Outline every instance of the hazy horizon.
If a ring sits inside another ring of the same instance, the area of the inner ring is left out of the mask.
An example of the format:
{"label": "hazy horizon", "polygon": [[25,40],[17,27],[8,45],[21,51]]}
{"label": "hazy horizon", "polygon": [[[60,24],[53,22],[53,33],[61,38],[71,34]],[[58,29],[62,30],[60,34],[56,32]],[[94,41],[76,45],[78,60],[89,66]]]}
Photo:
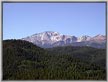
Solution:
{"label": "hazy horizon", "polygon": [[46,31],[50,31],[59,32],[60,34],[76,36],[79,37],[83,35],[94,36],[99,34],[106,35],[106,20],[105,3],[3,3],[3,39],[19,39],[28,36]]}

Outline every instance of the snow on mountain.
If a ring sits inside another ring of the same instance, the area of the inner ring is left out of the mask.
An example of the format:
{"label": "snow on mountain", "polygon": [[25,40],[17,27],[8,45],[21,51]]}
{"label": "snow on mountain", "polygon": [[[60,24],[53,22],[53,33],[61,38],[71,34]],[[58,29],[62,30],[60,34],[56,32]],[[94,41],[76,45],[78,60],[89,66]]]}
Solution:
{"label": "snow on mountain", "polygon": [[102,35],[99,34],[95,36],[91,39],[97,41],[102,41],[106,40],[106,37],[103,35]]}
{"label": "snow on mountain", "polygon": [[88,41],[92,38],[91,37],[86,35],[84,36],[82,36],[78,38],[77,42]]}
{"label": "snow on mountain", "polygon": [[77,43],[80,47],[80,44],[83,45],[81,44],[88,45],[88,42],[90,47],[91,42],[94,43],[92,42],[98,43],[96,42],[101,42],[101,43],[106,41],[106,37],[104,35],[100,35],[100,34],[93,37],[88,36],[86,35],[79,37],[68,35],[63,35],[57,32],[49,31],[45,31],[45,32],[34,34],[34,35],[23,38],[21,39],[24,40],[25,40],[33,43],[41,47],[47,48],[47,47],[62,46],[70,44],[77,45]]}

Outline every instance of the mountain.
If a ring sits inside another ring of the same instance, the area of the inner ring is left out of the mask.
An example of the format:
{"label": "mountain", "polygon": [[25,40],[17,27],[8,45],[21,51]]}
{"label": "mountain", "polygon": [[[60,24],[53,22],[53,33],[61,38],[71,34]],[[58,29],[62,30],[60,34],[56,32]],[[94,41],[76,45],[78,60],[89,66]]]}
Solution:
{"label": "mountain", "polygon": [[64,46],[60,47],[48,48],[44,49],[37,46],[30,42],[22,40],[3,40],[3,68],[2,72],[3,76],[2,80],[8,81],[11,80],[96,80],[104,80],[108,79],[106,77],[107,70],[106,69],[106,49],[101,49],[84,46],[83,47],[73,46]]}
{"label": "mountain", "polygon": [[[27,41],[19,40],[15,40],[11,39],[13,40],[4,40],[3,43],[3,80],[14,80],[18,79],[19,80],[23,79],[23,80],[27,78],[30,79],[30,78],[27,74],[31,75],[30,74],[30,70],[32,72],[32,66],[31,69],[29,69],[30,65],[32,65],[33,66],[35,60],[35,63],[41,61],[41,60],[44,61],[43,58],[46,51],[44,49],[37,46]],[[35,67],[38,67],[39,65],[37,64],[36,63]],[[43,66],[41,65],[40,65],[40,68]],[[32,79],[32,74],[31,77]]]}
{"label": "mountain", "polygon": [[84,36],[78,37],[78,41],[77,42],[87,41],[91,40],[91,37],[86,35]]}
{"label": "mountain", "polygon": [[80,37],[73,36],[69,35],[63,35],[57,32],[50,31],[46,31],[44,32],[35,34],[21,39],[24,40],[34,43],[32,44],[34,44],[44,48],[47,48],[59,46],[65,46],[69,45],[76,46],[89,46],[97,48],[105,48],[106,38],[106,36],[102,35],[100,35],[100,34],[93,37],[85,35]]}

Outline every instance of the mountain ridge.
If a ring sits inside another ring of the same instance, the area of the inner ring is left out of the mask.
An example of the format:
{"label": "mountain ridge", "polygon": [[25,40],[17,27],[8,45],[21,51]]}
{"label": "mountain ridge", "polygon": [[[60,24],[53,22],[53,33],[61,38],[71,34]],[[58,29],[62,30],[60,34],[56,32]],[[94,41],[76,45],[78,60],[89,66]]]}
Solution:
{"label": "mountain ridge", "polygon": [[[80,37],[72,36],[73,35],[68,35],[60,34],[59,32],[49,31],[44,31],[46,32],[37,33],[27,37],[22,38],[22,40],[25,40],[33,43],[34,44],[44,48],[47,48],[59,46],[65,46],[70,44],[71,45],[75,43],[80,43],[81,42],[82,44],[82,41],[84,45],[80,45],[82,46],[91,46],[90,44],[91,43],[96,43],[97,44],[98,42],[99,47],[95,46],[93,46],[91,47],[94,47],[101,48],[100,44],[106,45],[105,44],[106,40],[106,36],[104,35],[99,34],[95,36],[92,37],[87,35],[84,35]],[[102,46],[102,48],[105,48],[105,46]],[[89,45],[87,43],[88,41]],[[86,45],[85,44],[86,42]]]}

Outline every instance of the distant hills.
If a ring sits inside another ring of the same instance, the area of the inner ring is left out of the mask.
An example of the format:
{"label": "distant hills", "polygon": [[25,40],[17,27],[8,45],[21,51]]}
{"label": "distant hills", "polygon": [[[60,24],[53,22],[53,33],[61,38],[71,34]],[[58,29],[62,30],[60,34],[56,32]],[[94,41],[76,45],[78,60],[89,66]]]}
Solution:
{"label": "distant hills", "polygon": [[58,46],[65,46],[69,45],[74,46],[88,46],[96,48],[105,48],[106,44],[106,36],[99,34],[93,37],[86,35],[79,37],[68,35],[63,35],[57,32],[49,31],[44,31],[46,32],[38,33],[37,33],[33,35],[26,37],[22,38],[22,40],[25,40],[33,43],[34,44],[43,48],[50,48]]}

